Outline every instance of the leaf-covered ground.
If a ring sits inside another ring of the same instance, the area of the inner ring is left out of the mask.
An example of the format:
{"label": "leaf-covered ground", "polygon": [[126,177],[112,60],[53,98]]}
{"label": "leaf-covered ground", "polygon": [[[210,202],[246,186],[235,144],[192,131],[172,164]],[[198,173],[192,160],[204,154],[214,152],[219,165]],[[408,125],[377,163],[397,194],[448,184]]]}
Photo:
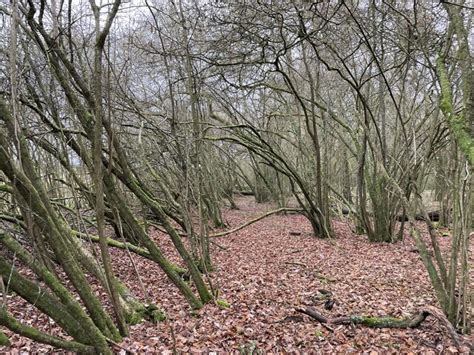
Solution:
{"label": "leaf-covered ground", "polygon": [[[353,234],[347,221],[334,221],[333,225],[337,238],[330,240],[319,240],[312,237],[310,225],[304,217],[297,215],[274,215],[223,238],[214,239],[212,254],[216,269],[211,278],[213,286],[219,289],[219,298],[225,300],[230,306],[210,304],[196,313],[191,312],[184,300],[172,286],[158,266],[147,260],[134,256],[138,277],[126,252],[119,250],[112,251],[116,273],[143,300],[149,300],[162,306],[168,315],[168,320],[158,324],[144,323],[131,327],[131,335],[114,349],[118,351],[145,352],[171,352],[173,348],[180,352],[250,351],[256,349],[266,352],[304,352],[345,353],[349,352],[388,353],[447,353],[456,351],[447,334],[437,320],[429,318],[417,329],[371,329],[361,326],[333,326],[331,331],[307,316],[295,312],[295,307],[308,306],[315,307],[328,317],[343,315],[364,315],[405,317],[413,315],[425,306],[437,304],[424,268],[410,238],[394,245],[369,243],[366,237]],[[239,210],[225,210],[224,216],[229,227],[235,227],[272,208],[268,205],[256,205],[251,198],[238,198]],[[54,332],[54,325],[43,316],[38,317],[33,308],[14,297],[9,299],[9,310],[29,324]],[[9,348],[0,348],[0,352],[20,350],[33,351],[51,350],[50,347],[34,343],[27,339],[14,335],[11,339],[14,345]],[[156,240],[173,260],[178,261],[168,237],[156,233]],[[331,292],[336,302],[331,311],[324,309],[320,289]],[[449,237],[440,241],[445,248],[449,243]]]}

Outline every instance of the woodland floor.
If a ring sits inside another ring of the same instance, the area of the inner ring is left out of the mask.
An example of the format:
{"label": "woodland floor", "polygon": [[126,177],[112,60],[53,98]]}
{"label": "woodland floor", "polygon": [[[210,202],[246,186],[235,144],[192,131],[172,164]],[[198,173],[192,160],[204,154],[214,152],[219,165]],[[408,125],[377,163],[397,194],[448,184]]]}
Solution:
{"label": "woodland floor", "polygon": [[[219,296],[231,305],[228,309],[212,304],[206,306],[196,314],[192,314],[188,306],[157,265],[145,259],[134,256],[140,278],[134,271],[126,251],[112,250],[115,271],[136,294],[145,301],[147,292],[153,302],[162,305],[168,316],[168,320],[157,325],[146,322],[131,327],[130,336],[114,349],[125,353],[124,349],[135,353],[170,352],[175,348],[179,353],[196,352],[236,352],[255,348],[265,352],[344,353],[448,353],[456,351],[447,334],[436,319],[429,317],[416,329],[372,329],[361,326],[334,326],[331,332],[309,317],[295,312],[295,307],[314,306],[329,318],[340,315],[411,316],[427,305],[437,305],[425,270],[410,238],[395,244],[371,244],[366,237],[353,234],[348,221],[336,220],[332,223],[337,237],[329,241],[312,238],[310,224],[301,215],[273,215],[238,232],[213,240],[223,248],[213,246],[212,254],[216,270],[212,275],[212,283],[220,289]],[[271,205],[255,204],[251,197],[237,198],[238,210],[224,210],[225,221],[229,227],[235,227],[271,209]],[[9,310],[25,322],[57,334],[56,327],[17,297],[9,297]],[[52,351],[51,347],[38,344],[14,334],[11,339],[13,346],[9,348],[0,347],[0,353],[24,351]],[[316,297],[320,288],[331,291],[337,302],[331,311],[327,311]],[[166,236],[157,233],[155,237],[165,252],[177,261],[171,244]],[[443,249],[449,244],[450,238],[441,238]],[[299,231],[301,235],[289,235]]]}

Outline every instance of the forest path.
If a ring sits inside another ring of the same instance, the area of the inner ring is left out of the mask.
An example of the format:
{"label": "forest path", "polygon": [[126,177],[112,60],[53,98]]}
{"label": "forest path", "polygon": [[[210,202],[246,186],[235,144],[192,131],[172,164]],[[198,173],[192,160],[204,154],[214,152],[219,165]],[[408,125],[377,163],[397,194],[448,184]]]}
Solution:
{"label": "forest path", "polygon": [[[371,329],[360,326],[355,327],[339,326],[333,333],[307,317],[295,313],[294,308],[300,306],[314,306],[330,317],[353,314],[407,316],[417,313],[425,305],[437,305],[427,276],[418,254],[413,252],[413,242],[409,239],[393,245],[368,243],[366,236],[356,236],[351,232],[349,222],[333,221],[336,238],[331,240],[318,240],[312,236],[310,224],[302,215],[272,215],[240,231],[214,241],[224,248],[213,246],[213,259],[216,269],[211,279],[220,288],[219,298],[225,299],[231,307],[226,309],[210,304],[199,312],[199,318],[191,316],[186,306],[173,289],[160,286],[157,301],[162,303],[171,319],[167,324],[151,325],[146,323],[134,327],[130,338],[123,343],[128,349],[138,351],[172,350],[173,344],[170,328],[174,331],[177,350],[184,352],[227,351],[256,347],[261,350],[277,352],[302,351],[347,352],[351,351],[406,352],[440,352],[451,346],[437,321],[429,318],[417,329]],[[251,197],[237,198],[238,210],[225,210],[224,216],[229,228],[233,228],[272,209],[270,205],[254,203]],[[324,310],[323,301],[317,299],[319,288],[332,292],[336,304],[331,311]],[[167,284],[166,280],[154,281],[147,278],[151,291],[159,284]],[[164,235],[159,238],[162,245],[169,243]],[[289,235],[296,231],[301,235]],[[292,319],[284,319],[289,316],[297,316]]]}
{"label": "forest path", "polygon": [[[452,343],[438,322],[430,317],[417,329],[372,329],[361,326],[335,326],[332,332],[308,317],[295,312],[295,307],[308,306],[315,307],[328,317],[343,315],[389,315],[400,317],[413,315],[426,305],[437,305],[426,272],[410,238],[394,245],[369,243],[366,237],[354,235],[347,221],[333,221],[336,238],[329,240],[320,240],[312,237],[310,224],[302,215],[279,215],[271,216],[225,237],[214,239],[221,247],[211,246],[215,270],[211,276],[212,284],[219,288],[219,298],[229,303],[229,309],[211,303],[194,315],[182,297],[156,264],[137,256],[133,256],[138,272],[137,277],[126,251],[111,248],[114,271],[140,299],[162,305],[168,316],[168,320],[157,324],[146,322],[130,327],[130,335],[114,350],[125,353],[124,348],[134,353],[171,352],[174,347],[179,353],[226,352],[257,349],[265,352],[344,353],[352,352],[405,353],[449,353]],[[251,197],[236,198],[239,210],[224,209],[224,216],[229,228],[234,228],[274,208],[267,204],[256,204]],[[59,329],[30,305],[15,297],[9,300],[9,309],[18,319],[61,336]],[[0,347],[0,352],[21,351],[41,352],[48,351],[51,347],[35,343],[28,339],[13,335],[11,348]],[[155,232],[154,237],[165,253],[175,262],[179,260],[168,236]],[[331,292],[336,303],[331,311],[325,310],[320,295],[320,289]],[[440,242],[444,250],[451,238],[442,238]]]}

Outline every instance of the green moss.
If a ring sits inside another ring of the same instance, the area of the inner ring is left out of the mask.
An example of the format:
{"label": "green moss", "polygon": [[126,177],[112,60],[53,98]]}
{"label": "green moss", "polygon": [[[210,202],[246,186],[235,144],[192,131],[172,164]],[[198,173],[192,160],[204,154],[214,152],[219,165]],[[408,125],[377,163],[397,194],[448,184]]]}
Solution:
{"label": "green moss", "polygon": [[218,299],[214,302],[221,308],[226,309],[230,308],[230,305],[226,300],[222,299]]}
{"label": "green moss", "polygon": [[145,309],[145,318],[151,322],[153,323],[157,323],[166,320],[167,317],[164,311],[157,307],[156,305],[150,304]]}
{"label": "green moss", "polygon": [[[112,354],[112,353],[104,340],[104,345],[95,343],[95,349],[88,345],[74,341],[65,340],[40,331],[33,327],[21,323],[7,313],[7,311],[2,307],[0,307],[0,324],[13,332],[41,343],[48,344],[61,349],[70,350],[76,353],[95,353],[94,350],[97,350],[98,353],[108,354]],[[0,334],[3,334],[1,330]]]}
{"label": "green moss", "polygon": [[144,319],[145,319],[153,323],[157,323],[166,320],[166,315],[164,311],[154,304],[145,305],[141,305],[137,307],[132,311],[127,313],[126,320],[128,324],[133,325],[140,323]]}
{"label": "green moss", "polygon": [[170,266],[178,275],[182,276],[186,274],[187,274],[187,270],[175,264],[170,264]]}
{"label": "green moss", "polygon": [[324,335],[321,331],[317,329],[317,330],[314,331],[313,335],[316,337],[324,337]]}
{"label": "green moss", "polygon": [[0,332],[0,346],[9,346],[11,345],[8,337],[1,331]]}
{"label": "green moss", "polygon": [[140,323],[142,321],[143,317],[143,313],[137,311],[133,311],[126,314],[126,320],[127,324],[131,325],[135,325]]}
{"label": "green moss", "polygon": [[469,129],[469,122],[462,114],[456,115],[453,106],[453,98],[451,86],[443,57],[439,57],[436,62],[436,68],[441,89],[441,98],[439,106],[446,117],[450,128],[456,139],[457,143],[468,159],[471,165],[474,165],[474,140],[470,134]]}

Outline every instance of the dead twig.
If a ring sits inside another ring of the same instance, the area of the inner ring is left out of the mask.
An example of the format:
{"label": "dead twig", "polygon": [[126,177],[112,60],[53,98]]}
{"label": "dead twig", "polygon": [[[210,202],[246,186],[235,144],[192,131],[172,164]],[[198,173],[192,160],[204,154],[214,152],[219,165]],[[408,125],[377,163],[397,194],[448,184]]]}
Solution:
{"label": "dead twig", "polygon": [[286,262],[288,261],[284,262],[284,264],[291,265],[299,266],[307,268],[308,266],[306,264],[297,262]]}

